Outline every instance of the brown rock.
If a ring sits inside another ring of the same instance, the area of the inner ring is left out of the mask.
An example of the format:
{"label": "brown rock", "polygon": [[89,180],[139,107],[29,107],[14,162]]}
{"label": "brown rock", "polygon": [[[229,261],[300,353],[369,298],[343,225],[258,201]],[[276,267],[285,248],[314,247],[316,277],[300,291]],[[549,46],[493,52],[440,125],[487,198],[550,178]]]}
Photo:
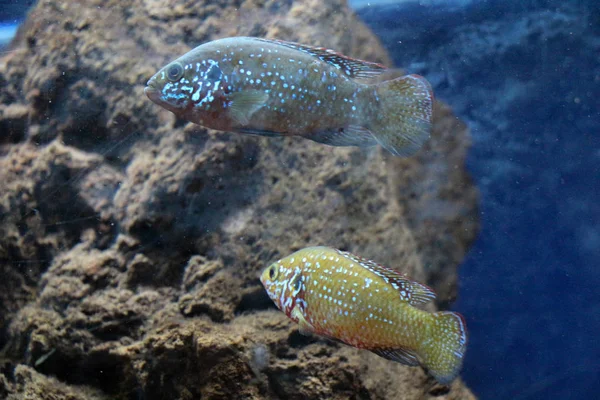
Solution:
{"label": "brown rock", "polygon": [[40,373],[30,367],[23,365],[18,365],[14,371],[14,384],[10,384],[0,375],[0,394],[4,394],[6,400],[17,400],[30,399],[53,400],[61,399],[76,400],[109,400],[110,398],[99,390],[84,386],[68,385],[52,377]]}
{"label": "brown rock", "polygon": [[266,36],[331,47],[349,55],[390,64],[380,44],[341,1],[224,0],[220,2],[128,0],[84,0],[75,7],[68,3],[48,0],[38,2],[21,32],[15,49],[0,60],[0,144],[0,340],[5,360],[0,365],[0,394],[20,398],[212,398],[417,399],[435,397],[448,399],[473,398],[459,379],[449,389],[434,385],[421,369],[394,364],[369,353],[318,338],[301,336],[285,315],[275,310],[258,281],[259,272],[269,263],[307,245],[327,245],[352,251],[390,266],[432,285],[439,292],[438,306],[444,306],[456,296],[456,268],[477,233],[477,195],[463,164],[469,142],[467,130],[443,104],[436,105],[433,138],[417,156],[409,159],[393,158],[379,149],[332,148],[296,138],[269,139],[212,131],[179,121],[143,96],[144,82],[162,65],[202,42],[219,37],[239,35]]}

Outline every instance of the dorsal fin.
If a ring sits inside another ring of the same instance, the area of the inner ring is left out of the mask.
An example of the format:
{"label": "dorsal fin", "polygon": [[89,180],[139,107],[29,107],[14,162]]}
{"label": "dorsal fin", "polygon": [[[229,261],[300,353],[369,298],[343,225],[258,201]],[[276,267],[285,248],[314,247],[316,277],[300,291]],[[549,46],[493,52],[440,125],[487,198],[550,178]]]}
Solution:
{"label": "dorsal fin", "polygon": [[398,291],[402,300],[409,302],[409,304],[414,306],[426,303],[435,299],[436,296],[432,289],[427,286],[412,280],[396,271],[378,264],[372,261],[347,252],[337,250],[340,254],[367,269],[377,275],[383,278],[385,282],[390,284],[394,289]]}
{"label": "dorsal fin", "polygon": [[314,47],[297,43],[274,39],[257,38],[257,40],[281,45],[286,47],[304,52],[316,57],[340,70],[349,77],[354,78],[367,79],[375,77],[387,70],[386,67],[380,64],[352,58],[344,55],[333,50],[322,47]]}

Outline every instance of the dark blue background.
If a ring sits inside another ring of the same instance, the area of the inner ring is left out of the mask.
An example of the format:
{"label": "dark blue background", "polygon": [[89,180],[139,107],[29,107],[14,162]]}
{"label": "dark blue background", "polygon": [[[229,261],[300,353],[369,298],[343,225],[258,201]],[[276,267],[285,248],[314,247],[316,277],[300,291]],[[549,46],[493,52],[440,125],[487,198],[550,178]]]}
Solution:
{"label": "dark blue background", "polygon": [[35,0],[0,0],[0,22],[12,22],[15,20],[22,20],[26,12],[31,5],[35,3]]}
{"label": "dark blue background", "polygon": [[[360,8],[357,12],[381,38],[398,65],[425,76],[432,82],[437,96],[452,105],[458,115],[469,123],[473,134],[473,144],[467,164],[482,193],[482,233],[461,269],[461,291],[457,309],[466,315],[470,331],[470,342],[463,376],[475,393],[485,399],[570,399],[597,398],[600,391],[600,264],[600,3],[596,0],[548,1],[538,0],[477,0],[470,2],[448,2],[453,5],[440,6],[440,2],[415,2],[398,5]],[[1,1],[0,21],[19,19],[32,1]]]}
{"label": "dark blue background", "polygon": [[475,393],[485,399],[567,399],[600,398],[600,149],[600,5],[598,1],[490,1],[473,1],[463,6],[422,6],[417,2],[399,5],[361,8],[359,14],[383,41],[392,54],[396,64],[427,77],[432,83],[437,96],[452,105],[458,115],[469,123],[474,138],[467,165],[482,193],[482,233],[461,269],[459,302],[454,307],[465,314],[470,330],[470,342],[463,376]]}
{"label": "dark blue background", "polygon": [[28,9],[36,1],[32,0],[0,0],[0,52],[5,51],[7,45],[11,37],[15,32],[15,28],[19,22],[23,20]]}

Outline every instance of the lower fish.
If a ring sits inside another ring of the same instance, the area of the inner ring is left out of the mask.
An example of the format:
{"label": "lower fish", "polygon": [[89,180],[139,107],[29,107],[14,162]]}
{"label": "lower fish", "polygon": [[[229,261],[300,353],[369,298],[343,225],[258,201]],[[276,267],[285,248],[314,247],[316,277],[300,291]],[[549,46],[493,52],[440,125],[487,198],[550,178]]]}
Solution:
{"label": "lower fish", "polygon": [[418,151],[430,136],[433,96],[430,84],[420,75],[408,75],[391,80],[379,82],[387,69],[382,65],[352,58],[328,49],[284,41],[250,37],[231,37],[206,43],[190,51],[159,70],[147,83],[145,92],[149,99],[183,119],[212,129],[268,136],[298,136],[328,145],[369,147],[379,144],[396,156],[409,156]]}
{"label": "lower fish", "polygon": [[441,384],[448,384],[454,380],[461,369],[467,343],[466,325],[462,316],[454,312],[427,312],[417,307],[434,299],[436,295],[430,288],[395,271],[347,252],[325,247],[310,247],[298,251],[274,263],[264,270],[260,278],[270,298],[289,318],[298,323],[300,332],[304,334],[318,334],[361,349],[366,349],[384,358],[411,366],[420,365]]}

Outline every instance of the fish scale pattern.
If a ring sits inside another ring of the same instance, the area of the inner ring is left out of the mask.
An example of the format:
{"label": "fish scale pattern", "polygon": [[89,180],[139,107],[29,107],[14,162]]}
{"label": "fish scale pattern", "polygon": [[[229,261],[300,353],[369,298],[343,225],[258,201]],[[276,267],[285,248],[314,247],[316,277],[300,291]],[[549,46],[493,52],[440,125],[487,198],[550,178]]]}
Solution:
{"label": "fish scale pattern", "polygon": [[270,297],[283,312],[298,324],[302,333],[313,333],[334,339],[355,347],[370,350],[383,357],[412,366],[421,363],[439,382],[446,383],[454,379],[461,367],[466,345],[466,329],[463,318],[458,314],[451,312],[430,313],[415,307],[436,298],[431,289],[393,270],[349,253],[326,247],[308,247],[280,260],[268,267],[260,278]]}

